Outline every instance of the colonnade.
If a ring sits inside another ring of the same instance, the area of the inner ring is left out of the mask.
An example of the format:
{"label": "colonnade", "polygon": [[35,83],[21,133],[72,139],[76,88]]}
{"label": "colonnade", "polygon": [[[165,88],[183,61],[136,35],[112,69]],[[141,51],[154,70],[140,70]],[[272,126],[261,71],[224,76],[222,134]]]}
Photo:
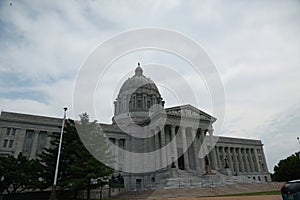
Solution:
{"label": "colonnade", "polygon": [[[156,150],[160,150],[160,154],[156,154],[154,159],[155,165],[155,169],[159,169],[169,167],[169,168],[174,167],[186,170],[205,170],[205,162],[204,158],[199,158],[199,150],[204,139],[208,132],[211,137],[212,135],[212,130],[206,129],[199,129],[191,127],[188,127],[169,125],[164,126],[164,127],[151,130],[151,135],[154,135],[150,139],[150,147],[149,152],[152,152]],[[210,164],[213,168],[217,168],[217,163],[216,154],[213,150],[209,155]],[[169,144],[169,147],[165,146]]]}
{"label": "colonnade", "polygon": [[264,155],[260,153],[260,149],[259,148],[247,147],[242,147],[222,146],[215,146],[215,150],[217,155],[218,168],[223,169],[221,168],[225,168],[225,162],[227,162],[229,168],[235,173],[263,172],[267,171],[266,167],[265,166],[265,160]]}
{"label": "colonnade", "polygon": [[[149,137],[143,138],[126,139],[126,143],[129,142],[125,149],[129,152],[138,152],[140,153],[155,152],[150,154],[141,154],[142,158],[138,158],[138,154],[133,158],[129,153],[124,162],[128,162],[126,168],[130,169],[134,167],[139,169],[144,167],[145,171],[150,171],[171,168],[177,168],[183,170],[197,170],[201,171],[205,170],[205,165],[209,165],[211,169],[217,170],[221,170],[225,168],[225,159],[232,172],[239,174],[244,173],[267,172],[266,163],[262,148],[261,146],[242,145],[233,146],[227,145],[227,146],[217,142],[213,143],[215,138],[213,135],[213,129],[197,128],[172,125],[173,124],[168,124],[162,127],[156,127],[148,131],[150,135]],[[205,157],[199,157],[200,147],[203,152]],[[120,162],[117,152],[113,155],[117,158],[117,162]],[[118,141],[112,141],[118,146]],[[208,137],[205,144],[204,142],[205,137]],[[206,146],[207,151],[203,150]],[[143,160],[142,164],[139,159]]]}

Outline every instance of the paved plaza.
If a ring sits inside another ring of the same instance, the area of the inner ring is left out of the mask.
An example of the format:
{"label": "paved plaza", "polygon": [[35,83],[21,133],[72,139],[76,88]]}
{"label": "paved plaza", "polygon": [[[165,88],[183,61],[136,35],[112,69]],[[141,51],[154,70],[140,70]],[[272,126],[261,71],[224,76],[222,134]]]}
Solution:
{"label": "paved plaza", "polygon": [[280,200],[282,199],[280,195],[260,195],[258,196],[240,196],[222,197],[192,197],[174,198],[155,198],[151,200]]}

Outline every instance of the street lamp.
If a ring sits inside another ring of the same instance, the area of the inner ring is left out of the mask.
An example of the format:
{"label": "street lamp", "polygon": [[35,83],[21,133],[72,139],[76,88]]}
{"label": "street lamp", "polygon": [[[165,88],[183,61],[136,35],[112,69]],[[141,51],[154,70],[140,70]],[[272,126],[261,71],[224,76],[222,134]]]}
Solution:
{"label": "street lamp", "polygon": [[175,163],[174,159],[175,161],[175,159],[176,158],[172,157],[172,163],[171,168],[176,168]]}
{"label": "street lamp", "polygon": [[66,112],[68,108],[66,107],[63,108],[64,112],[64,116],[63,120],[62,125],[60,136],[58,151],[57,159],[56,164],[54,179],[53,186],[52,194],[50,195],[50,199],[56,199],[56,189],[57,181],[58,171],[60,155],[61,151],[63,135],[64,128],[65,124],[66,116]]}
{"label": "street lamp", "polygon": [[228,163],[228,156],[226,155],[224,159],[225,164],[225,168],[229,168]]}
{"label": "street lamp", "polygon": [[[300,141],[298,136],[297,139],[297,140],[300,146]],[[300,150],[298,153],[299,161],[300,159]]]}

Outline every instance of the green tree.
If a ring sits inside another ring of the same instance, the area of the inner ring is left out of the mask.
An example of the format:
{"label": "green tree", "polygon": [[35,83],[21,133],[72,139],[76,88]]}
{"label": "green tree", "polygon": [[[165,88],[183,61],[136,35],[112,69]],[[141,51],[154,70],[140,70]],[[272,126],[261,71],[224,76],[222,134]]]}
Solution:
{"label": "green tree", "polygon": [[9,196],[14,194],[19,193],[25,190],[33,190],[38,189],[41,182],[42,181],[40,177],[41,176],[40,172],[42,167],[37,160],[30,160],[28,159],[20,153],[17,158],[12,156],[4,157],[5,156],[0,157],[0,194],[2,194],[5,190]]}
{"label": "green tree", "polygon": [[[89,122],[89,116],[85,113],[80,116],[81,121],[76,122],[70,119],[66,121],[66,126],[64,131],[61,155],[60,158],[59,171],[57,185],[62,189],[73,189],[75,192],[75,196],[78,189],[88,189],[88,200],[90,197],[90,189],[98,185],[91,184],[91,180],[107,176],[113,173],[113,170],[95,158],[85,147],[82,142],[83,140],[85,145],[90,145],[96,149],[97,154],[101,155],[101,158],[96,155],[98,159],[100,159],[106,163],[110,163],[112,159],[108,150],[109,148],[106,139],[99,129],[96,121]],[[44,166],[44,181],[44,187],[51,186],[53,182],[57,153],[57,149],[59,140],[59,134],[53,134],[52,148],[47,149],[40,155],[40,159]]]}
{"label": "green tree", "polygon": [[287,181],[296,179],[300,179],[300,160],[297,154],[297,153],[295,154],[293,154],[285,159],[279,161],[279,162],[274,168],[274,174],[272,174],[272,180],[275,181]]}

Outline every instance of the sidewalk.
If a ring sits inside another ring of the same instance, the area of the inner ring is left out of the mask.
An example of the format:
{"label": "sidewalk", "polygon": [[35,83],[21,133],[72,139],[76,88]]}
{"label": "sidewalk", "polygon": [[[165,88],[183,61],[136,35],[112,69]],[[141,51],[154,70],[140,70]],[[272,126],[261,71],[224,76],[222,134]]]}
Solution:
{"label": "sidewalk", "polygon": [[223,197],[191,197],[173,198],[151,198],[151,200],[282,200],[281,196],[279,195],[262,195],[258,196],[241,196]]}

